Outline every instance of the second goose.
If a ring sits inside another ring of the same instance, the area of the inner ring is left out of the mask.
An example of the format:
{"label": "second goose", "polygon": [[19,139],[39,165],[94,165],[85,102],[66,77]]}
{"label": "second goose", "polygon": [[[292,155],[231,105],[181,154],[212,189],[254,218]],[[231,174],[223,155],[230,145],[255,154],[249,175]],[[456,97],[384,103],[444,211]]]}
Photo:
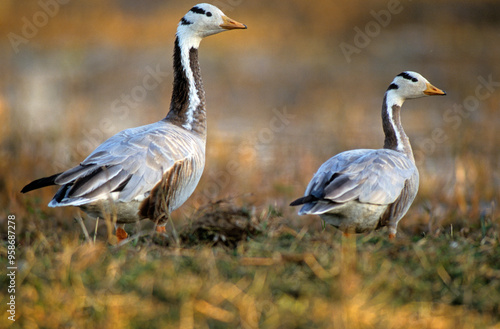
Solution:
{"label": "second goose", "polygon": [[404,100],[432,95],[445,95],[446,93],[430,84],[423,76],[415,72],[407,71],[396,76],[385,93],[382,109],[382,122],[385,135],[384,149],[361,149],[342,152],[326,161],[317,171],[307,187],[304,196],[292,202],[291,206],[302,205],[298,215],[317,214],[327,223],[347,233],[360,233],[387,226],[390,238],[395,238],[398,223],[407,212],[418,191],[419,176],[409,140],[403,129],[400,118],[401,108]]}

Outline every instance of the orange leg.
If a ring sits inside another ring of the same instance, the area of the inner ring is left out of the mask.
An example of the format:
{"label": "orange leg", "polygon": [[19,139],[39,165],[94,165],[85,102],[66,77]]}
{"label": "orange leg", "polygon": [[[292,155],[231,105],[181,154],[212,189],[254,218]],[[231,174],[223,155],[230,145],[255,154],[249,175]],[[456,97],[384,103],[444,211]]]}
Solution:
{"label": "orange leg", "polygon": [[126,239],[128,236],[127,232],[121,227],[117,227],[116,232],[115,234],[118,239],[118,243]]}
{"label": "orange leg", "polygon": [[155,229],[157,231],[155,232],[162,233],[166,233],[166,229],[165,225],[157,225]]}
{"label": "orange leg", "polygon": [[388,229],[389,239],[392,240],[395,238],[397,231],[397,222],[393,223],[390,223],[386,226],[388,226]]}

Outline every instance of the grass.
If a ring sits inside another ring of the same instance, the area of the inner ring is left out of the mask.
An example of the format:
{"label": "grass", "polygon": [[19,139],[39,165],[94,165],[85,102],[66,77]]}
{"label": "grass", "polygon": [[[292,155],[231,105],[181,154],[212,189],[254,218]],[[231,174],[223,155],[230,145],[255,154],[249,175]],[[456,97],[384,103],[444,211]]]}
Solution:
{"label": "grass", "polygon": [[[86,241],[76,222],[72,230],[60,229],[20,233],[17,260],[20,269],[17,278],[18,290],[17,321],[11,327],[28,328],[254,328],[367,328],[484,328],[492,326],[500,320],[500,246],[498,226],[492,224],[491,218],[483,218],[483,225],[458,232],[447,230],[421,236],[401,236],[393,241],[388,240],[384,230],[366,235],[345,237],[333,228],[322,230],[290,228],[278,209],[270,207],[257,214],[247,206],[239,210],[241,235],[235,234],[235,225],[226,231],[218,231],[219,241],[209,234],[190,235],[192,239],[184,240],[151,233],[128,241],[121,246],[112,246],[99,235],[96,243]],[[213,229],[206,220],[217,215],[219,221],[229,222],[238,208],[233,204],[217,205],[196,215],[204,223],[194,222],[179,231],[181,236],[198,231],[203,226],[208,233]],[[232,232],[233,244],[218,243],[227,232]],[[6,245],[4,241],[1,251],[1,267],[6,267]],[[5,316],[0,319],[1,327],[7,327],[10,323]],[[7,296],[3,290],[1,304],[5,305]],[[193,237],[200,239],[194,245]],[[252,225],[241,224],[245,220]]]}

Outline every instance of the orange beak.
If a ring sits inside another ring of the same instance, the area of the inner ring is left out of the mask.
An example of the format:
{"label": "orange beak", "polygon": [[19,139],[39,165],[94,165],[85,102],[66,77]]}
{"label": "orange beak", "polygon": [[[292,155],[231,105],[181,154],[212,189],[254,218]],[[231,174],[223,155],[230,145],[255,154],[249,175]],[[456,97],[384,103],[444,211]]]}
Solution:
{"label": "orange beak", "polygon": [[446,92],[436,87],[429,83],[427,83],[427,87],[424,91],[423,93],[426,95],[446,95]]}
{"label": "orange beak", "polygon": [[235,29],[247,29],[247,26],[234,20],[233,20],[226,16],[222,16],[223,22],[224,23],[219,26],[221,27],[228,30]]}

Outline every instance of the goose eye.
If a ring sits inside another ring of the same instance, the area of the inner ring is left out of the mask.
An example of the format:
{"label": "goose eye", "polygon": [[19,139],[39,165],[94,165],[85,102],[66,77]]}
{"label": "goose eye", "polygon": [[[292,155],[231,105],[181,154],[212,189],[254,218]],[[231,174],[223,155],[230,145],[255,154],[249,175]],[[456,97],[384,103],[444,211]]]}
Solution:
{"label": "goose eye", "polygon": [[212,15],[212,13],[210,12],[206,12],[206,16],[209,17],[213,16]]}

